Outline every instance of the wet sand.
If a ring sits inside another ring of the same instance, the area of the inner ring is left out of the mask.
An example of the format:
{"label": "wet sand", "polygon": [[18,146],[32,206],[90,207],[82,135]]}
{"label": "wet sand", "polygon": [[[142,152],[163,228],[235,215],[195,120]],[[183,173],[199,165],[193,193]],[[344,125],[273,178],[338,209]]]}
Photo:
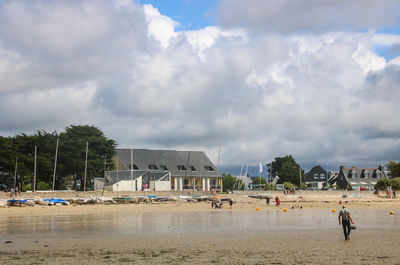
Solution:
{"label": "wet sand", "polygon": [[[350,198],[346,204],[351,210],[358,228],[352,232],[351,241],[344,241],[341,227],[337,222],[337,213],[332,213],[333,208],[338,210],[340,206],[337,196],[281,196],[282,203],[280,207],[266,205],[264,200],[251,199],[244,195],[234,195],[230,195],[236,202],[231,212],[226,204],[222,210],[211,209],[210,204],[205,202],[195,203],[171,203],[149,204],[58,206],[12,207],[0,208],[0,258],[2,264],[198,264],[400,264],[400,253],[397,248],[400,237],[400,204],[398,200],[390,200],[373,196],[365,196],[362,200]],[[389,210],[395,210],[395,215],[389,215]],[[283,212],[283,208],[287,208],[288,212]]]}

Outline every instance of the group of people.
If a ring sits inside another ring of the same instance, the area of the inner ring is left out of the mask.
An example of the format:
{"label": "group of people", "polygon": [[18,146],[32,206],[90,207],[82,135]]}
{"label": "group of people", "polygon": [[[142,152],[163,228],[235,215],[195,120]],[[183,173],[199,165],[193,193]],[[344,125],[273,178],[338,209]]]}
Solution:
{"label": "group of people", "polygon": [[14,188],[6,189],[5,192],[10,192],[10,197],[18,196],[20,195],[20,191],[17,185],[14,190]]}
{"label": "group of people", "polygon": [[293,186],[289,189],[284,189],[283,191],[284,195],[291,194],[295,194],[295,187]]}

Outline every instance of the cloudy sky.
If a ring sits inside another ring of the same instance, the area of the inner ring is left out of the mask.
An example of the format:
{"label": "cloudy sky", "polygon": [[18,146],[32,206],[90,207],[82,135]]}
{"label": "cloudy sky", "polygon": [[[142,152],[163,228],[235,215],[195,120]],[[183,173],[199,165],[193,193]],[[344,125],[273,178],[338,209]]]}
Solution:
{"label": "cloudy sky", "polygon": [[353,166],[375,166],[400,158],[400,2],[396,0],[379,1],[371,0],[306,0],[300,1],[278,0],[274,1],[256,0],[180,0],[174,1],[152,0],[58,0],[14,1],[0,0],[0,135],[9,136],[20,132],[32,133],[39,129],[60,131],[72,124],[89,124],[97,126],[105,132],[106,136],[117,141],[120,147],[203,150],[218,164],[218,153],[221,146],[220,164],[225,167],[269,162],[275,157],[290,154],[305,168],[320,164],[330,169],[337,169],[340,165]]}

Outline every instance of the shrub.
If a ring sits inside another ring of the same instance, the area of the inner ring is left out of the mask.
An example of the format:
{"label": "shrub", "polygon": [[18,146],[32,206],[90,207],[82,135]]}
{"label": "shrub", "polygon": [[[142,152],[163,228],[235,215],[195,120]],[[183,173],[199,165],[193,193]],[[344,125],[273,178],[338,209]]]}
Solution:
{"label": "shrub", "polygon": [[25,192],[31,190],[32,190],[31,184],[26,184],[28,185],[23,185],[21,190],[23,191],[21,192]]}
{"label": "shrub", "polygon": [[389,180],[385,178],[384,179],[380,179],[377,183],[376,182],[375,189],[387,189],[391,184]]}
{"label": "shrub", "polygon": [[265,184],[265,190],[274,190],[274,187],[272,183],[269,183]]}
{"label": "shrub", "polygon": [[40,181],[37,185],[37,190],[50,190],[50,185],[47,183],[43,181]]}
{"label": "shrub", "polygon": [[393,190],[400,190],[400,177],[396,177],[398,178],[394,178],[390,180],[390,185],[391,185]]}
{"label": "shrub", "polygon": [[289,189],[294,186],[292,183],[288,182],[283,182],[284,188],[285,189]]}

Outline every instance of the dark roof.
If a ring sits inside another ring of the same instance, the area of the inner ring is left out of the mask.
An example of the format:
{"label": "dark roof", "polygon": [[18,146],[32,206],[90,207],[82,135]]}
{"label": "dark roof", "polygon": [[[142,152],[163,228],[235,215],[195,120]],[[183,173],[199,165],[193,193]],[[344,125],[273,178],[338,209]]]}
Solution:
{"label": "dark roof", "polygon": [[[306,182],[326,182],[326,177],[327,171],[324,169],[319,165],[318,165],[316,166],[315,166],[309,171],[303,175],[303,181]],[[324,178],[322,180],[320,177],[317,179],[314,178],[314,174],[324,174]]]}
{"label": "dark roof", "polygon": [[[383,178],[387,179],[387,175],[382,166],[375,168],[360,168],[356,167],[346,168],[341,165],[339,174],[335,179],[337,184],[343,188],[350,184],[351,185],[374,185],[379,179]],[[377,173],[380,173],[378,177]]]}
{"label": "dark roof", "polygon": [[[158,171],[163,170],[170,171],[173,177],[185,176],[190,177],[222,177],[215,166],[206,155],[203,151],[188,151],[166,150],[132,149],[132,157],[134,168],[136,166],[138,170],[154,170]],[[116,149],[118,157],[125,170],[129,170],[131,162],[131,149]]]}

